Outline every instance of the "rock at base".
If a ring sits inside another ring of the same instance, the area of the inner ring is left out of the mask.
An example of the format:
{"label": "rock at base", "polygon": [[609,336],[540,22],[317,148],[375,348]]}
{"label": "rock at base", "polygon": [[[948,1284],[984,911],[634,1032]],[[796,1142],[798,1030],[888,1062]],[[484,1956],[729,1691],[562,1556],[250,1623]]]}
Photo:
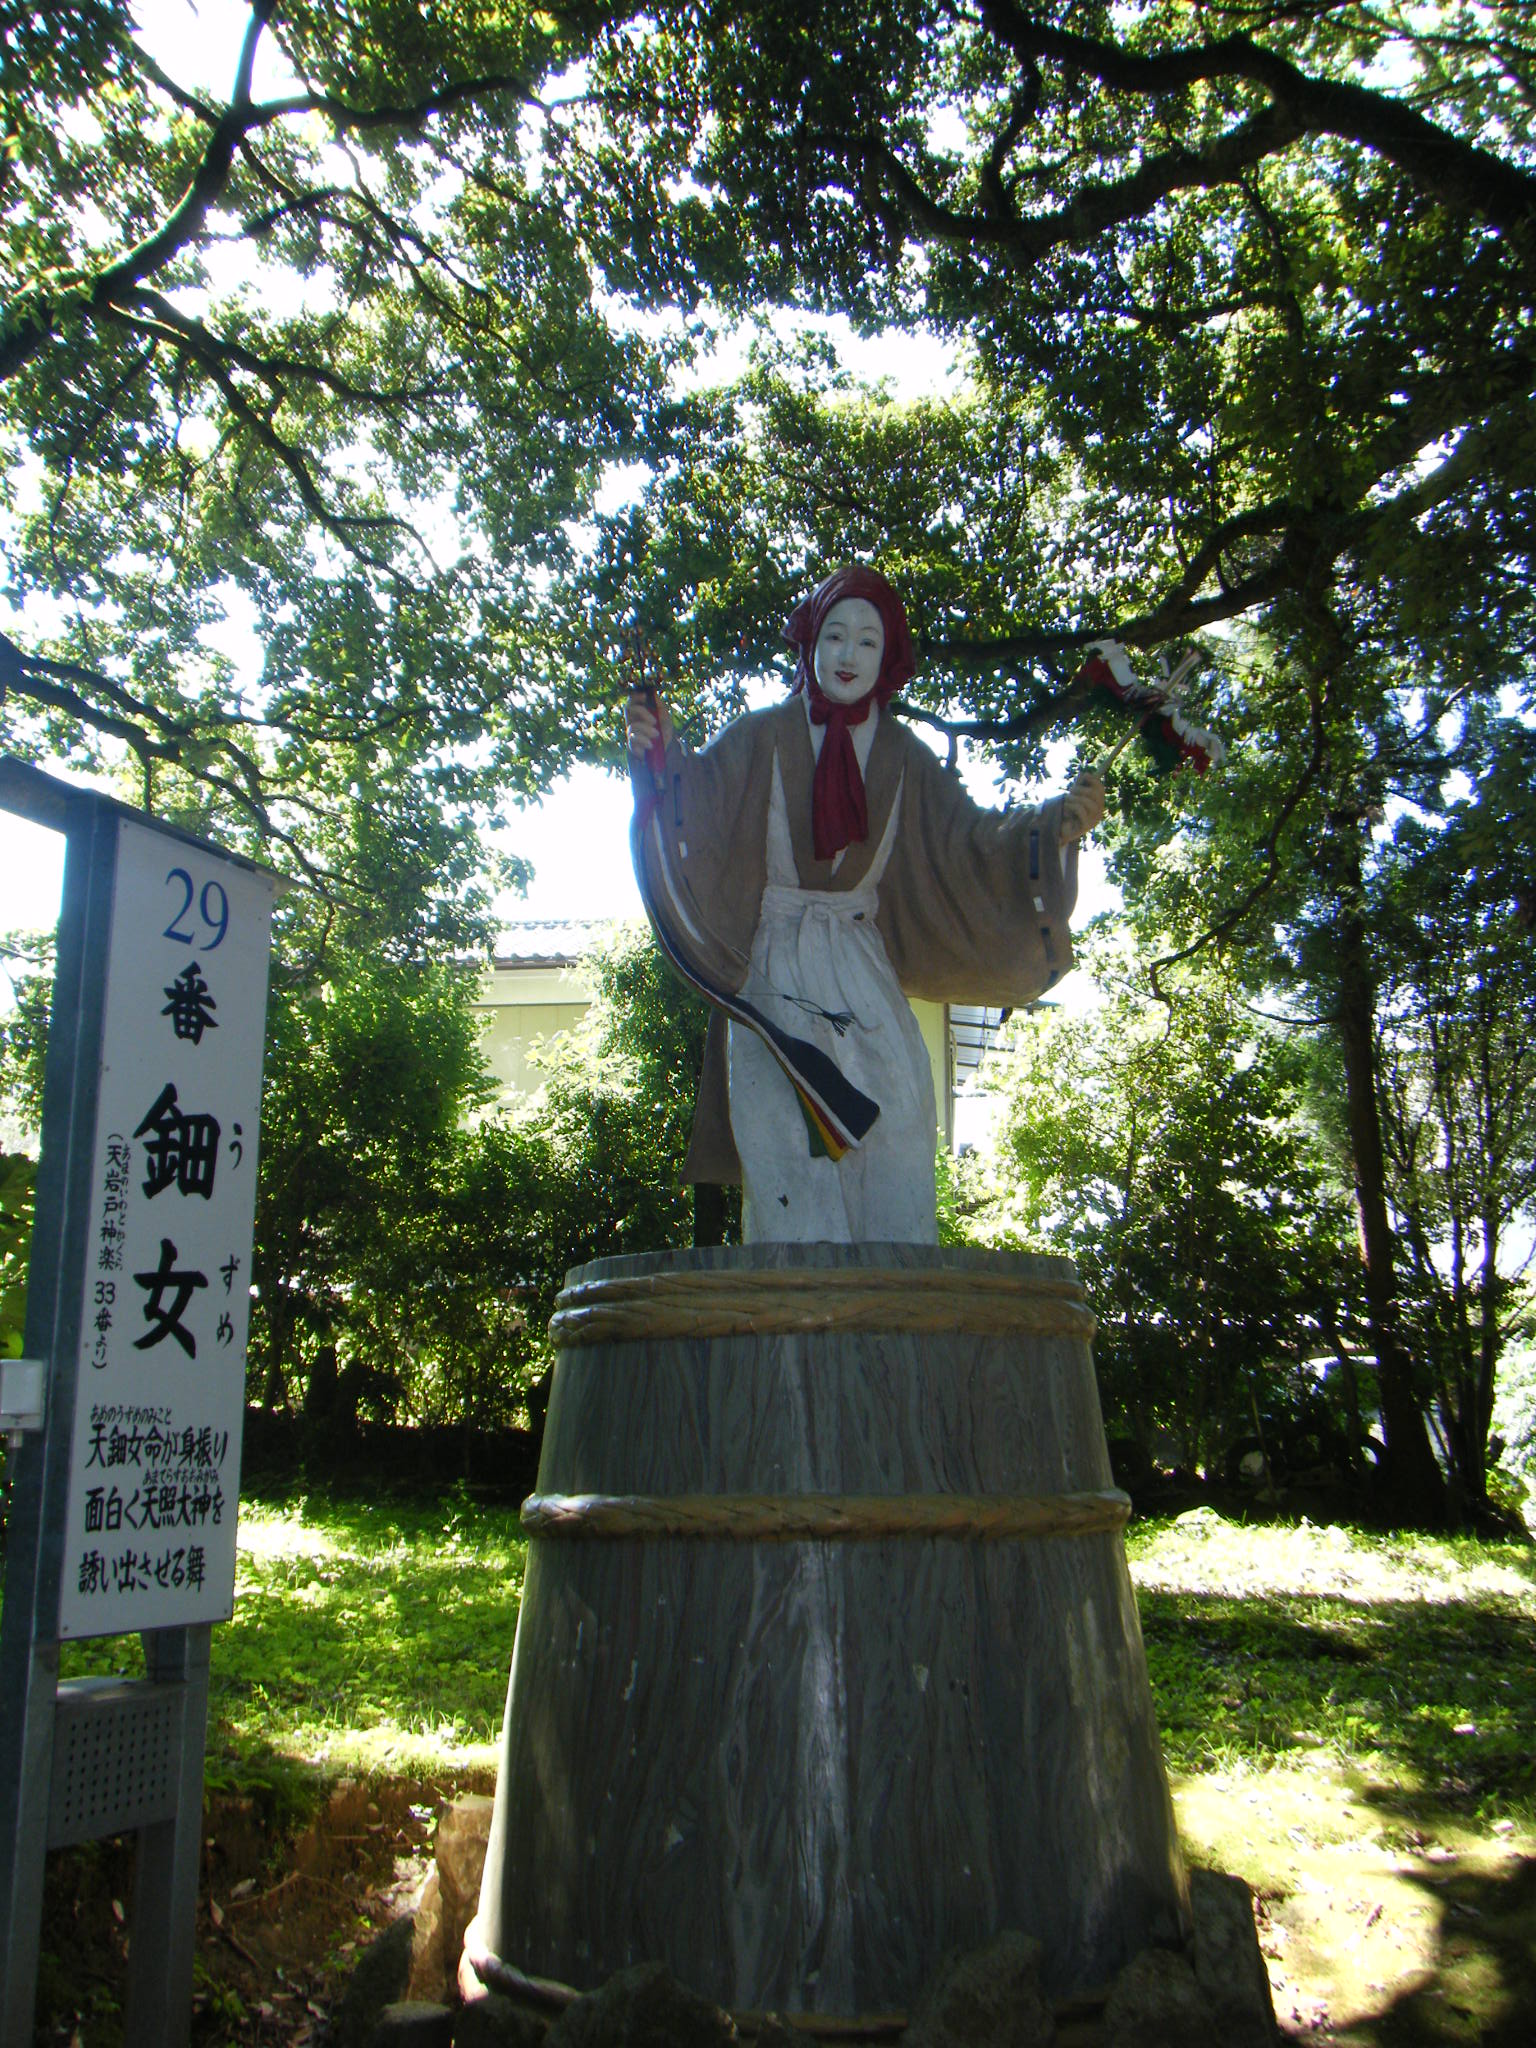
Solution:
{"label": "rock at base", "polygon": [[410,2001],[442,2001],[448,1982],[448,1961],[445,1939],[444,1916],[439,1875],[435,1867],[428,1875],[417,1898],[414,1909],[414,1934],[411,1946],[408,1979],[403,1996]]}
{"label": "rock at base", "polygon": [[1055,2039],[1054,2015],[1039,1986],[1042,1943],[1017,1932],[1004,1932],[982,1948],[946,1957],[925,1991],[902,2038],[903,2048],[1044,2048]]}
{"label": "rock at base", "polygon": [[1102,2034],[1103,2048],[1225,2048],[1211,2004],[1199,1985],[1192,1964],[1180,1953],[1149,1948],[1138,1953],[1113,1982],[1103,2013]]}
{"label": "rock at base", "polygon": [[515,2001],[497,1993],[490,1993],[466,2003],[459,2014],[454,2036],[454,2048],[540,2048],[549,2027],[549,2021],[527,2010]]}
{"label": "rock at base", "polygon": [[731,2016],[685,1989],[662,1964],[645,1964],[620,1972],[599,1989],[572,2004],[545,2037],[546,2048],[729,2048],[739,2040]]}
{"label": "rock at base", "polygon": [[332,2019],[335,2048],[367,2048],[375,2024],[384,2009],[405,1994],[410,1969],[415,1916],[406,1914],[397,1919],[362,1951],[351,1973],[343,1998]]}
{"label": "rock at base", "polygon": [[465,1928],[477,1909],[494,1804],[490,1796],[466,1793],[451,1803],[440,1818],[435,1843],[436,1862],[444,1902],[449,1951],[455,1963]]}
{"label": "rock at base", "polygon": [[1225,1873],[1196,1869],[1190,1873],[1196,1975],[1214,2011],[1225,2048],[1273,2048],[1278,2037],[1268,1976],[1258,1942],[1250,1888],[1241,1878]]}
{"label": "rock at base", "polygon": [[754,2039],[754,2048],[816,2048],[815,2035],[795,2029],[781,2014],[770,2012],[763,2016]]}
{"label": "rock at base", "polygon": [[440,1814],[434,1845],[435,1862],[415,1907],[417,1924],[407,1997],[417,2000],[452,2000],[457,1996],[459,1963],[466,1928],[476,1912],[494,1802],[486,1795],[469,1794],[452,1801]]}
{"label": "rock at base", "polygon": [[425,2001],[400,2001],[386,2006],[376,2021],[367,2048],[453,2048],[456,2015],[449,2006]]}

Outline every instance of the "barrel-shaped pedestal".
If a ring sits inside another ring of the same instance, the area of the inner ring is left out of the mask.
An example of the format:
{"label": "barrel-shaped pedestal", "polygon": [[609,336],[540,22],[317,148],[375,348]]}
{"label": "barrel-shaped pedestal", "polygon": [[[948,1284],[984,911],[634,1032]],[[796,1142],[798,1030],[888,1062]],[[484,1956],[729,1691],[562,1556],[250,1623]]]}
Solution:
{"label": "barrel-shaped pedestal", "polygon": [[1183,1932],[1188,1904],[1120,1532],[1129,1504],[1113,1490],[1091,1362],[1092,1320],[1067,1261],[909,1246],[762,1246],[602,1260],[570,1274],[553,1327],[559,1348],[536,1498],[523,1511],[533,1539],[512,1666],[495,1814],[474,1945],[481,1958],[588,1989],[630,1963],[659,1958],[697,1991],[729,2007],[854,2016],[902,2008],[945,1953],[1017,1927],[1045,1942],[1047,1986],[1058,1994],[1103,1986],[1134,1951]]}

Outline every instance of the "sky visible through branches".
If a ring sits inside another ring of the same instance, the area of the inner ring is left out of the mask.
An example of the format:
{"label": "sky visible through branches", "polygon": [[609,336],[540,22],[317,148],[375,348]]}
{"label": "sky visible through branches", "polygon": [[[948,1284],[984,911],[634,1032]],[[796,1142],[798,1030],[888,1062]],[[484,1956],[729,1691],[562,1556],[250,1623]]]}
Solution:
{"label": "sky visible through branches", "polygon": [[[495,845],[532,863],[534,878],[526,896],[506,895],[498,905],[503,921],[626,918],[642,915],[627,848],[628,793],[621,780],[594,767],[580,767],[536,808],[516,814]],[[138,0],[139,41],[185,87],[221,93],[233,74],[250,11],[236,0]],[[62,883],[63,841],[58,835],[0,812],[0,931],[49,929],[55,923]],[[861,378],[885,378],[896,396],[929,394],[958,375],[949,350],[906,334],[894,348],[886,337],[859,338],[842,317],[815,324],[830,336],[848,367]],[[277,95],[293,86],[274,37],[263,37],[258,44],[255,96]],[[1116,902],[1096,850],[1086,849],[1079,922]],[[244,680],[259,676],[261,652],[254,634],[233,625],[219,636]],[[741,337],[724,333],[721,346],[696,374],[709,377],[734,375],[746,357]],[[615,471],[598,501],[599,512],[616,511],[636,493],[644,476]],[[1001,801],[994,772],[984,767],[967,777],[979,802]],[[1051,764],[1053,781],[1070,773],[1069,749],[1061,746]],[[0,976],[0,1006],[9,1002],[9,987]]]}

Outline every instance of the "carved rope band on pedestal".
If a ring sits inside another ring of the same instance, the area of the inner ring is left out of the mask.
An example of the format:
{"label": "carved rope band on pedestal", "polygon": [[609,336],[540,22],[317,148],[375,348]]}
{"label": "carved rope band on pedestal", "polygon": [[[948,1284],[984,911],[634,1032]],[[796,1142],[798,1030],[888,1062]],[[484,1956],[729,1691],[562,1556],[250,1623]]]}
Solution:
{"label": "carved rope band on pedestal", "polygon": [[549,1328],[555,1346],[853,1330],[904,1333],[960,1332],[980,1336],[1066,1335],[1091,1340],[1097,1323],[1074,1279],[970,1271],[858,1267],[744,1272],[731,1269],[658,1273],[577,1283],[561,1292]]}
{"label": "carved rope band on pedestal", "polygon": [[1123,1527],[1131,1514],[1131,1498],[1117,1488],[1091,1492],[1021,1495],[973,1495],[851,1496],[812,1494],[763,1496],[690,1494],[670,1496],[532,1495],[522,1504],[521,1521],[530,1536],[580,1538],[676,1538],[753,1541],[815,1541],[918,1537],[956,1537],[997,1540],[1091,1534]]}

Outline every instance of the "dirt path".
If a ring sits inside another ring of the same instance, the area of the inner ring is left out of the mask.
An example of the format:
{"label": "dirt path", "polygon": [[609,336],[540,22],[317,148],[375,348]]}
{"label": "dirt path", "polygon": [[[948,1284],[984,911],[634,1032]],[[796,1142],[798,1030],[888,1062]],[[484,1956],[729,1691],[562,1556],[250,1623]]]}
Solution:
{"label": "dirt path", "polygon": [[[319,2048],[360,1953],[413,1902],[432,1864],[432,1839],[439,1808],[463,1792],[492,1790],[489,1773],[480,1771],[431,1779],[342,1780],[314,1817],[285,1839],[250,1798],[213,1797],[206,1808],[204,1872],[198,1905],[194,2048]],[[114,1841],[50,1856],[45,1889],[44,1954],[39,1983],[37,2048],[121,2048],[123,1996],[132,1913],[132,1855],[129,1846]]]}

